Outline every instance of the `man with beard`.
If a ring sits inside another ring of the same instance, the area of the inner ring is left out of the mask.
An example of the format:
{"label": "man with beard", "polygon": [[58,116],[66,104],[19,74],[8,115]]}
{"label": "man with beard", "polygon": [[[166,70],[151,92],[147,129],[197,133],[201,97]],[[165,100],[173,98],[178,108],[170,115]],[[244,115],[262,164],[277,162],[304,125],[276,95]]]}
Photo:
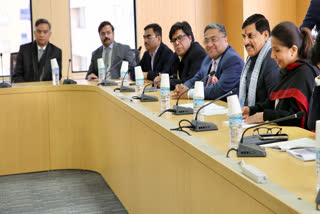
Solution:
{"label": "man with beard", "polygon": [[[172,96],[174,98],[178,98],[181,94],[181,98],[193,98],[193,89],[189,90],[190,89],[188,88],[194,87],[195,82],[203,80],[204,84],[204,91],[205,99],[214,99],[230,91],[236,87],[238,90],[240,77],[244,62],[237,52],[228,44],[227,35],[224,25],[216,23],[212,23],[207,25],[204,31],[204,43],[205,49],[208,55],[203,59],[200,69],[193,78],[187,81],[183,84],[176,85],[176,87]],[[209,73],[214,74],[208,76]],[[184,92],[188,89],[188,93]]]}
{"label": "man with beard", "polygon": [[103,58],[104,63],[109,76],[107,78],[111,77],[111,79],[120,79],[120,71],[122,63],[121,64],[121,60],[128,61],[131,66],[134,60],[133,52],[130,51],[130,47],[127,45],[121,44],[114,41],[114,28],[111,23],[107,21],[103,21],[98,27],[98,31],[102,45],[92,53],[91,63],[85,79],[92,80],[98,78],[98,66],[97,59]]}
{"label": "man with beard", "polygon": [[278,78],[278,72],[279,68],[276,62],[271,58],[270,29],[268,20],[264,16],[260,14],[254,14],[246,19],[242,26],[242,35],[245,48],[248,54],[248,58],[247,59],[240,78],[239,97],[242,106],[253,106],[257,103],[261,103],[268,99],[273,88],[274,88]]}
{"label": "man with beard", "polygon": [[[157,24],[148,24],[144,29],[144,33],[143,37],[144,43],[146,50],[140,62],[137,64],[141,66],[144,76],[145,80],[153,81],[155,77],[156,77],[161,73],[167,70],[168,62],[170,58],[171,58],[173,54],[171,50],[162,42],[162,28]],[[131,80],[136,80],[133,71],[131,74]]]}

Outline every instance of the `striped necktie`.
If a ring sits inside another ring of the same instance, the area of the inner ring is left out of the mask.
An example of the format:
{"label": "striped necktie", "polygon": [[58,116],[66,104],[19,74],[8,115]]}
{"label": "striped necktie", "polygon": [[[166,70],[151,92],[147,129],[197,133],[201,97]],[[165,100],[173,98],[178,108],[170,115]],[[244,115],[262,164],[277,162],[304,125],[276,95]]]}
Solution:
{"label": "striped necktie", "polygon": [[[215,69],[215,61],[213,58],[212,61],[211,68],[209,73],[213,72]],[[212,80],[213,76],[214,75],[210,75],[206,84],[206,86],[207,88],[210,84]]]}

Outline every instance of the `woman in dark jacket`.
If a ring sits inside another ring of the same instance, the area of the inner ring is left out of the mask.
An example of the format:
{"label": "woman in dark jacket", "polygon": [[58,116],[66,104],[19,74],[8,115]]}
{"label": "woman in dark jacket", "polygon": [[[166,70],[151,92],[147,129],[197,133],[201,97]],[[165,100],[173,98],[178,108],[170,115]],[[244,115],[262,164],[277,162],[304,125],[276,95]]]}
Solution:
{"label": "woman in dark jacket", "polygon": [[246,123],[256,123],[273,120],[294,114],[301,111],[305,112],[304,117],[280,122],[279,125],[298,126],[306,128],[309,109],[309,102],[311,97],[314,84],[314,79],[318,73],[317,69],[314,67],[306,60],[312,46],[312,40],[309,29],[304,28],[300,30],[296,25],[290,22],[282,22],[273,29],[271,33],[271,40],[272,52],[271,56],[277,63],[281,69],[277,85],[270,95],[269,99],[262,104],[243,108],[243,117]]}

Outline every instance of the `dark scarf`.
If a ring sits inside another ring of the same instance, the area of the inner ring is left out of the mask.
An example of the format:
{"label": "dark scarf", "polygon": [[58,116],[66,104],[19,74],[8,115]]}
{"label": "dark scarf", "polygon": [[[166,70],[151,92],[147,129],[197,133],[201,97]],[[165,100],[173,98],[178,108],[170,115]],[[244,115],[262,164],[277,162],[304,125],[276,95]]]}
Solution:
{"label": "dark scarf", "polygon": [[[280,70],[279,82],[270,95],[270,100],[282,99],[287,98],[293,98],[295,99],[300,110],[306,112],[306,115],[302,118],[301,123],[301,127],[303,128],[305,127],[306,117],[308,117],[309,109],[309,101],[311,97],[314,84],[314,79],[317,75],[318,71],[305,60],[299,60],[293,63],[292,63],[285,68]],[[303,78],[301,81],[301,76],[303,73]],[[303,66],[306,65],[305,68],[299,66]]]}

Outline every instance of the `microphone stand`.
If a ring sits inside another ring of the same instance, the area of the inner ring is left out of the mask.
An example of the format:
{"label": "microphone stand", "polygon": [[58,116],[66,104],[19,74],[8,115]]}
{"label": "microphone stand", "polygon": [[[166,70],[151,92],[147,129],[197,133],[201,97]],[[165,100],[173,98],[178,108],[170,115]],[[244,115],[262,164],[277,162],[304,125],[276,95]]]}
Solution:
{"label": "microphone stand", "polygon": [[69,59],[68,68],[67,77],[68,78],[64,80],[63,83],[64,84],[77,84],[77,82],[75,80],[69,79],[69,74],[71,62],[71,59]]}
{"label": "microphone stand", "polygon": [[146,87],[147,87],[155,83],[160,82],[158,81],[154,82],[153,82],[146,85],[143,90],[140,97],[140,101],[143,102],[155,102],[159,100],[157,97],[149,95],[144,94]]}
{"label": "microphone stand", "polygon": [[[256,125],[246,129],[243,133],[239,143],[238,149],[232,149],[237,151],[237,157],[265,157],[266,155],[265,148],[261,147],[255,143],[244,142],[245,137],[244,136],[245,133],[250,129],[255,128],[261,126],[279,122],[292,119],[296,119],[300,118],[304,116],[304,112],[298,112],[298,113],[285,117],[277,119],[267,122]],[[227,156],[228,158],[228,154],[230,150],[227,152]]]}
{"label": "microphone stand", "polygon": [[[192,87],[186,90],[178,96],[175,106],[174,104],[172,109],[167,109],[159,114],[159,117],[161,117],[163,113],[168,112],[173,112],[173,114],[178,115],[182,115],[193,114],[193,108],[180,106],[179,107],[178,103],[182,95],[186,93],[191,89],[194,87]],[[202,79],[199,81],[202,81],[211,76],[215,75],[215,71],[212,71],[206,76]]]}
{"label": "microphone stand", "polygon": [[126,77],[127,74],[128,76],[129,71],[129,69],[125,74],[123,78],[122,79],[120,88],[115,88],[114,91],[120,90],[118,91],[123,92],[135,92],[135,88],[127,86],[125,86],[123,85],[125,77]]}
{"label": "microphone stand", "polygon": [[[99,85],[106,86],[115,86],[119,84],[113,81],[108,80],[106,79],[107,77],[107,72],[106,75],[103,81],[102,82],[97,84],[98,87]],[[122,60],[119,61],[113,66],[109,69],[109,72],[111,72],[111,70],[121,63],[122,63]]]}
{"label": "microphone stand", "polygon": [[199,121],[197,120],[199,112],[204,108],[209,105],[219,100],[223,99],[223,98],[236,93],[236,89],[232,89],[231,91],[225,94],[210,102],[200,107],[198,111],[196,113],[195,119],[191,121],[192,130],[197,132],[202,131],[218,130],[218,128],[215,124],[208,122]]}
{"label": "microphone stand", "polygon": [[0,84],[0,88],[10,88],[13,86],[11,85],[10,84],[5,82],[4,80],[3,69],[3,60],[2,53],[0,53],[1,61],[1,65],[2,73],[1,71],[2,75],[2,82]]}

